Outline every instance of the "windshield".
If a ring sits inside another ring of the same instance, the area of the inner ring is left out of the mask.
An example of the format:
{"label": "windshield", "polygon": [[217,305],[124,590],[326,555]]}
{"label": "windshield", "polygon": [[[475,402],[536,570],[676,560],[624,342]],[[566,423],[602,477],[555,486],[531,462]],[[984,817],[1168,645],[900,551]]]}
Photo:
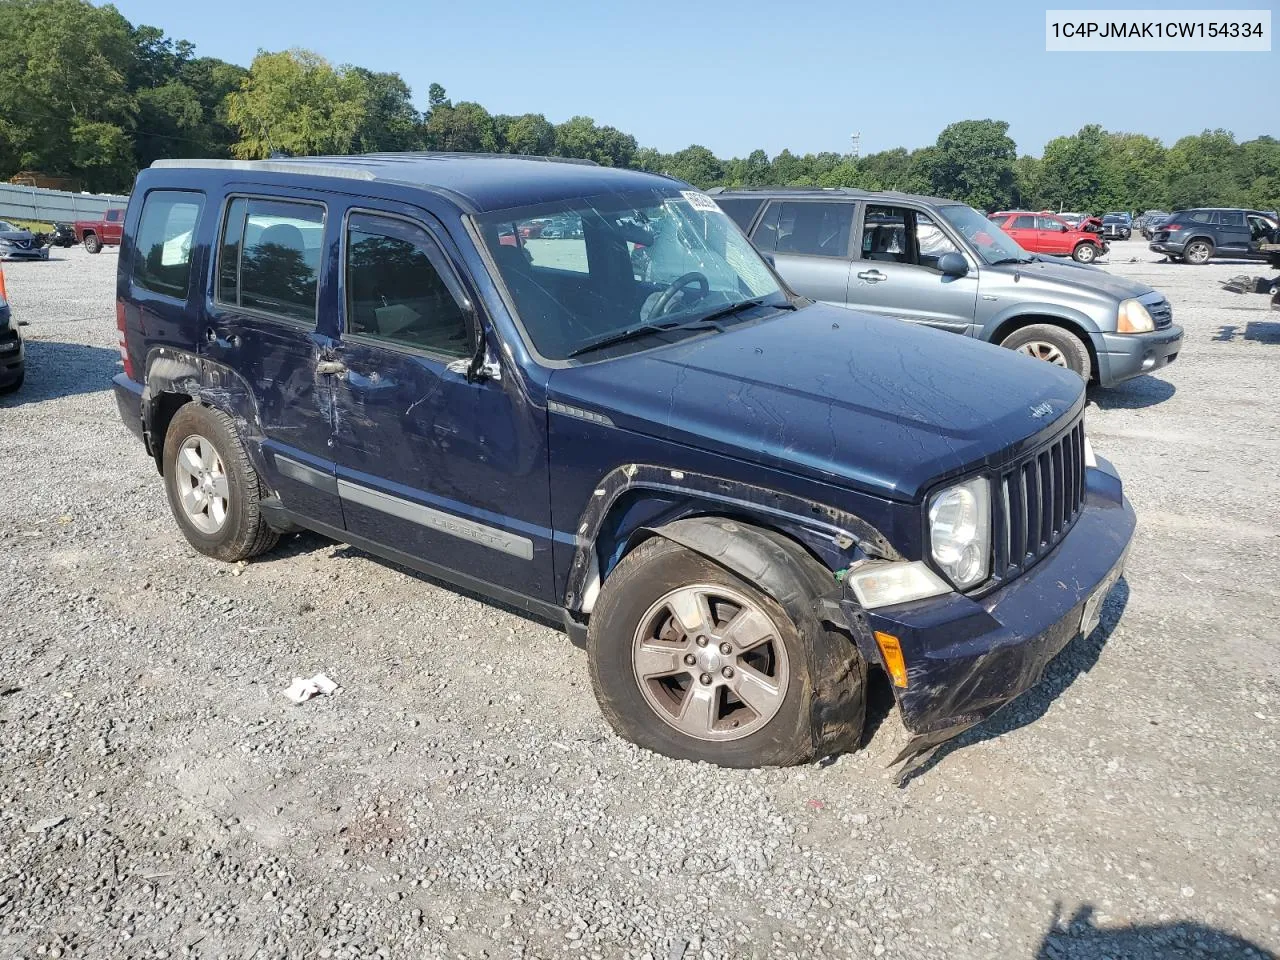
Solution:
{"label": "windshield", "polygon": [[[690,190],[658,189],[632,193],[616,193],[485,214],[475,218],[529,338],[542,356],[560,361],[612,336],[652,325],[667,328],[697,324],[699,318],[725,315],[726,308],[759,300],[789,308],[789,303],[766,264],[730,218],[706,195]],[[642,347],[652,341],[635,339]]]}
{"label": "windshield", "polygon": [[989,265],[1013,261],[1030,261],[1030,255],[998,226],[972,208],[962,204],[951,204],[940,207],[940,214],[953,228],[963,235],[981,258]]}
{"label": "windshield", "polygon": [[0,220],[0,232],[19,232],[19,228],[7,221]]}

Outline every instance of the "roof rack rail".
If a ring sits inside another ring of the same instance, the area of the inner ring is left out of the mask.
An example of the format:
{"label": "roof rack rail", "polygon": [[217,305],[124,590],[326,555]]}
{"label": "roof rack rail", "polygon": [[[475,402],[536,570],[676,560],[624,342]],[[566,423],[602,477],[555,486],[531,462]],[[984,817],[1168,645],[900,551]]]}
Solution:
{"label": "roof rack rail", "polygon": [[349,158],[333,158],[337,159],[358,159],[365,158],[385,160],[411,159],[415,160],[426,159],[511,159],[592,166],[600,166],[596,161],[584,158],[577,158],[486,152],[420,151],[402,151],[396,152],[372,153],[353,155]]}
{"label": "roof rack rail", "polygon": [[[306,172],[322,176],[362,180],[375,180],[375,175],[368,170],[332,162],[335,158],[298,158],[263,160],[201,159],[171,158],[154,160],[150,167],[154,169],[211,169],[244,170],[262,172],[298,172],[300,167],[307,167]],[[314,162],[318,160],[331,162]]]}

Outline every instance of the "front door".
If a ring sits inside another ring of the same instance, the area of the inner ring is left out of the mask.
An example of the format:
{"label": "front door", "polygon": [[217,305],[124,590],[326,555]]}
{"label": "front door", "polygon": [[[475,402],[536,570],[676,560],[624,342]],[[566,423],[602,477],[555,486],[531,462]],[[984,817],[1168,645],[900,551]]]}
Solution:
{"label": "front door", "polygon": [[306,518],[341,529],[342,518],[329,442],[332,431],[330,382],[320,366],[325,338],[317,330],[318,304],[330,294],[331,277],[322,276],[328,213],[323,194],[302,196],[293,190],[288,199],[264,194],[235,196],[227,199],[217,241],[213,296],[206,327],[202,332],[201,354],[232,369],[252,391],[265,441],[262,446],[271,485],[286,508]]}
{"label": "front door", "polygon": [[[960,333],[968,332],[974,320],[978,282],[975,265],[946,232],[923,211],[910,207],[866,204],[860,234],[860,255],[854,266],[848,296],[850,307]],[[959,253],[970,262],[970,273],[962,277],[945,277],[938,268],[939,257],[952,252]]]}
{"label": "front door", "polygon": [[412,207],[350,208],[342,225],[342,330],[333,350],[334,446],[339,490],[348,532],[424,561],[538,599],[553,600],[545,414],[530,405],[512,372],[496,363],[484,378],[468,378],[467,368],[475,350],[478,320],[451,258],[452,245],[440,223]]}
{"label": "front door", "polygon": [[753,232],[751,239],[761,252],[772,256],[778,272],[794,290],[805,297],[845,307],[852,262],[850,245],[856,204],[848,201],[776,200],[771,202]]}

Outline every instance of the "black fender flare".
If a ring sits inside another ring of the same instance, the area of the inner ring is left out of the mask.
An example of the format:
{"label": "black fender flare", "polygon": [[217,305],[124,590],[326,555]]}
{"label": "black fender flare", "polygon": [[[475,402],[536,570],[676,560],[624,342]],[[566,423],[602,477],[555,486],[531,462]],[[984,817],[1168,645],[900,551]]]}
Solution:
{"label": "black fender flare", "polygon": [[868,669],[869,661],[854,629],[834,629],[827,608],[842,589],[833,575],[797,543],[779,532],[724,517],[698,516],[685,518],[651,529],[651,533],[678,544],[731,571],[770,596],[798,619],[796,625],[802,635],[814,631],[839,634],[849,645],[806,643],[808,676],[812,685],[811,728],[816,755],[825,756],[858,748],[862,733]]}
{"label": "black fender flare", "polygon": [[[706,506],[698,512],[718,521],[728,515],[744,519],[743,527],[749,526],[753,518],[761,527],[778,526],[802,531],[840,551],[855,551],[866,557],[893,560],[904,559],[878,529],[852,513],[791,494],[743,482],[652,464],[628,464],[611,470],[597,485],[575,528],[575,553],[566,582],[564,607],[573,613],[582,610],[584,597],[594,578],[606,575],[597,565],[596,542],[613,506],[623,494],[639,489],[686,498]],[[656,532],[645,527],[631,532]]]}
{"label": "black fender flare", "polygon": [[265,438],[261,428],[256,399],[248,383],[231,368],[188,351],[169,347],[155,347],[147,355],[141,405],[144,433],[148,449],[159,463],[163,447],[163,436],[156,436],[156,418],[161,398],[166,395],[180,394],[224,412],[234,420],[255,468],[261,474],[263,470],[261,443]]}

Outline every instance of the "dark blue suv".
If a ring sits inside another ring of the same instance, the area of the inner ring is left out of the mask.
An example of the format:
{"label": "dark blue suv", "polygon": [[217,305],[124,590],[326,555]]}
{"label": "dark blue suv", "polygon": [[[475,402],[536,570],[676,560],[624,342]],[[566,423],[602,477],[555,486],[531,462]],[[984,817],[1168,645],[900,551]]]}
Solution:
{"label": "dark blue suv", "polygon": [[708,196],[666,177],[571,162],[456,155],[387,155],[262,161],[163,161],[140,174],[130,202],[120,258],[117,313],[125,371],[114,379],[119,412],[160,468],[177,525],[200,553],[233,562],[267,551],[281,534],[304,527],[562,623],[586,649],[603,714],[624,737],[665,754],[735,766],[794,763],[856,747],[862,733],[868,664],[887,671],[917,754],[987,716],[1036,682],[1046,664],[1072,637],[1097,625],[1100,604],[1119,576],[1135,520],[1114,471],[1093,457],[1083,432],[1084,386],[1078,376],[992,346],[812,302],[794,295]]}

